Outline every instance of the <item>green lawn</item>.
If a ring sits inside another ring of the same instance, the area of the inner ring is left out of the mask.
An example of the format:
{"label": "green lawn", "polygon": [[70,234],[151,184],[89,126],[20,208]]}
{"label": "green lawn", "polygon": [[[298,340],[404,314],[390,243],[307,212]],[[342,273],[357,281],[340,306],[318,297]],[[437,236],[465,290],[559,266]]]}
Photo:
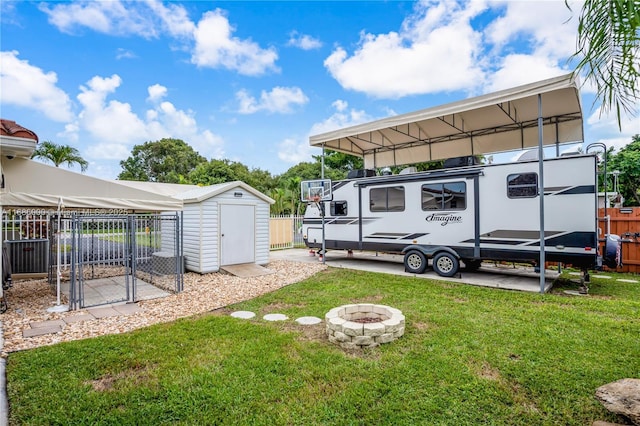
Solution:
{"label": "green lawn", "polygon": [[[210,425],[219,424],[272,425],[590,425],[595,420],[619,421],[593,397],[597,387],[624,377],[640,377],[640,284],[605,281],[594,275],[590,296],[567,296],[562,289],[577,289],[577,284],[560,284],[552,295],[529,294],[420,279],[331,268],[305,281],[211,314],[154,326],[131,333],[78,341],[11,354],[6,362],[11,424]],[[302,315],[323,317],[329,309],[345,304],[365,302],[390,305],[404,311],[407,323],[404,337],[368,351],[346,351],[326,341],[323,326],[300,326],[292,320]],[[235,310],[250,310],[258,314],[254,320],[234,319],[227,314]],[[265,313],[285,313],[291,320],[274,324],[261,319]]]}

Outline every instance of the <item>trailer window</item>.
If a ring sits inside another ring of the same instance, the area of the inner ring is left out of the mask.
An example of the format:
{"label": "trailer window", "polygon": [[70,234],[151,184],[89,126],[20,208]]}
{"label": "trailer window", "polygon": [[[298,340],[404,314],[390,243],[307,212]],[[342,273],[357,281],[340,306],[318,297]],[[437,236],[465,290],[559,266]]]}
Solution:
{"label": "trailer window", "polygon": [[519,174],[512,174],[507,176],[507,194],[509,198],[527,198],[536,197],[538,194],[538,177],[536,173],[523,173]]}
{"label": "trailer window", "polygon": [[372,212],[397,211],[404,211],[405,207],[405,191],[403,186],[396,186],[395,187],[373,188],[371,189],[369,194],[370,198],[370,209]]}
{"label": "trailer window", "polygon": [[422,185],[422,210],[462,210],[466,209],[466,182],[452,182],[450,183],[435,183]]}
{"label": "trailer window", "polygon": [[347,214],[347,201],[332,201],[330,204],[330,212],[331,216],[346,216]]}

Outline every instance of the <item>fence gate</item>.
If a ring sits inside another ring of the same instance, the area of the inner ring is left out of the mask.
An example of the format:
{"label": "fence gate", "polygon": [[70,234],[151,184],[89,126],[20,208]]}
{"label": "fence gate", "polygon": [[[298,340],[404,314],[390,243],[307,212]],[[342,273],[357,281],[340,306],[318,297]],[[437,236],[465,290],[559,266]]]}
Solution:
{"label": "fence gate", "polygon": [[87,215],[72,213],[60,216],[53,215],[50,220],[50,233],[49,282],[53,285],[57,280],[58,271],[62,269],[64,277],[63,293],[68,294],[70,310],[79,309],[95,306],[156,298],[183,291],[183,263],[177,260],[183,258],[181,240],[182,234],[181,217],[177,213],[169,214]]}
{"label": "fence gate", "polygon": [[599,216],[600,235],[605,235],[609,229],[611,234],[620,236],[622,240],[622,246],[623,266],[616,271],[623,272],[640,273],[640,207],[624,207],[622,208],[607,208],[607,214],[609,222],[607,224],[607,218],[604,217],[604,208],[599,208]]}
{"label": "fence gate", "polygon": [[182,243],[183,229],[181,212],[154,214],[107,214],[111,209],[68,210],[28,209],[17,208],[2,211],[0,234],[8,262],[13,268],[12,273],[48,273],[48,280],[53,290],[67,296],[70,309],[75,309],[124,302],[132,302],[160,297],[183,291],[184,258]]}
{"label": "fence gate", "polygon": [[104,304],[111,304],[121,302],[134,301],[135,280],[133,251],[135,235],[132,231],[130,216],[86,216],[73,214],[71,220],[71,265],[69,295],[70,309],[77,309]]}

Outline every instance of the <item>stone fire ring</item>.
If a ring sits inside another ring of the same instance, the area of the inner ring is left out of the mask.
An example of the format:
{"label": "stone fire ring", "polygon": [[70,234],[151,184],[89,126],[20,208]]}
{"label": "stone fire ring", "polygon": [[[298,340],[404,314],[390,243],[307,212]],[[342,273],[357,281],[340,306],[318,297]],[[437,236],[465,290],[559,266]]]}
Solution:
{"label": "stone fire ring", "polygon": [[365,304],[350,304],[331,309],[325,316],[326,330],[330,342],[337,343],[345,349],[356,349],[368,347],[374,347],[384,343],[388,343],[402,336],[405,330],[405,317],[400,310],[385,305]]}

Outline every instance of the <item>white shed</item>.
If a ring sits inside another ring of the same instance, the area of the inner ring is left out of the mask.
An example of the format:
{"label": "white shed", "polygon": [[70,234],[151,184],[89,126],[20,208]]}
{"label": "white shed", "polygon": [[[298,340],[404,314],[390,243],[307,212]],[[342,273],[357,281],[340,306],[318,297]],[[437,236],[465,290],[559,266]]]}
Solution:
{"label": "white shed", "polygon": [[248,263],[263,265],[268,263],[270,246],[269,235],[270,207],[274,200],[243,182],[236,181],[204,187],[193,188],[173,196],[183,201],[183,250],[186,270],[201,273],[217,272],[223,266]]}

